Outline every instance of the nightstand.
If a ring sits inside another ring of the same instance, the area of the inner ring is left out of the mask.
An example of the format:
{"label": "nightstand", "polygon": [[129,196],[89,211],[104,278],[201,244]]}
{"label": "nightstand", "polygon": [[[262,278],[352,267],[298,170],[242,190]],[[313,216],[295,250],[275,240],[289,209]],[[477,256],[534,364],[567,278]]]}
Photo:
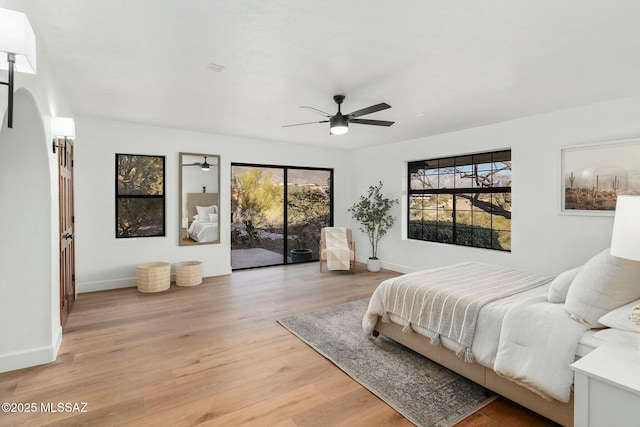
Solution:
{"label": "nightstand", "polygon": [[574,426],[579,427],[624,426],[640,425],[640,347],[615,343],[605,343],[570,366],[575,371],[574,402]]}

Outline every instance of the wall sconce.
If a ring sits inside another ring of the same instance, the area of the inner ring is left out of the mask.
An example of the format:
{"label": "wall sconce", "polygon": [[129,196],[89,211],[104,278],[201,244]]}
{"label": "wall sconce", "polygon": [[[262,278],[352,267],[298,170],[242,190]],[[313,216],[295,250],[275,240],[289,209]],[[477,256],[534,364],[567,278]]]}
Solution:
{"label": "wall sconce", "polygon": [[35,35],[27,17],[24,13],[2,8],[0,8],[0,52],[6,53],[6,58],[0,58],[0,69],[8,70],[8,81],[0,83],[8,86],[8,107],[7,111],[8,121],[7,120],[8,128],[12,128],[13,112],[14,71],[31,74],[36,74],[36,48]]}
{"label": "wall sconce", "polygon": [[[67,161],[67,140],[74,140],[76,136],[75,133],[75,123],[73,118],[59,117],[55,117],[53,120],[53,129],[54,137],[52,145],[52,151],[55,155],[56,151],[56,148],[60,148],[64,150],[64,164],[66,167]],[[58,145],[57,143],[59,139],[64,139],[63,145]]]}

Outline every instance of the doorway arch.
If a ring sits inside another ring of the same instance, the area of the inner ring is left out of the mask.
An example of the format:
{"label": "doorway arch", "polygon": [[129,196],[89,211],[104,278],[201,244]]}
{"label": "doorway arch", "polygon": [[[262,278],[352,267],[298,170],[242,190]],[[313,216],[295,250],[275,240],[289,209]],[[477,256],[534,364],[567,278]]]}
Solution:
{"label": "doorway arch", "polygon": [[0,342],[0,372],[46,363],[55,360],[61,332],[59,321],[55,322],[58,296],[52,273],[53,248],[52,237],[52,224],[58,213],[53,213],[51,170],[46,133],[42,117],[34,97],[29,90],[20,87],[14,95],[14,113],[13,128],[7,128],[7,119],[5,115],[0,132],[0,199],[3,206],[0,210],[0,234],[4,241],[0,246],[0,269],[2,276],[0,283],[0,324],[12,326],[3,330],[3,338]]}

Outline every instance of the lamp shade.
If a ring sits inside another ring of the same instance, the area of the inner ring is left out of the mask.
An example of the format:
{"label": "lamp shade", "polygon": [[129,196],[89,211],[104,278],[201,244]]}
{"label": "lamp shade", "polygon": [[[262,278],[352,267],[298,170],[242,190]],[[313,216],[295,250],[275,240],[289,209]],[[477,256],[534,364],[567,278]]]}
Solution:
{"label": "lamp shade", "polygon": [[[35,36],[26,14],[16,11],[3,8],[0,8],[0,52],[11,53],[15,54],[15,70],[23,73],[36,74],[36,43]],[[8,70],[8,63],[6,55],[0,55],[0,69],[4,70]]]}
{"label": "lamp shade", "polygon": [[54,133],[55,137],[60,138],[75,139],[75,123],[73,118],[59,117],[55,117],[53,126],[54,128]]}
{"label": "lamp shade", "polygon": [[640,196],[619,195],[617,198],[612,237],[610,253],[614,256],[622,258],[640,261]]}

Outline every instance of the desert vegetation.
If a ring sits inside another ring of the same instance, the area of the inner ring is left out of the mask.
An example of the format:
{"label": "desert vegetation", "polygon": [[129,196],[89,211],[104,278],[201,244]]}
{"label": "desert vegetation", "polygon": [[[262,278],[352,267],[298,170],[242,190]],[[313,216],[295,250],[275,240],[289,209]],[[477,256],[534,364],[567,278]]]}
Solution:
{"label": "desert vegetation", "polygon": [[592,185],[577,186],[575,174],[572,171],[567,178],[569,185],[565,190],[565,209],[574,210],[615,210],[618,190],[620,189],[620,181],[617,175],[610,178],[603,177],[602,179],[597,174]]}
{"label": "desert vegetation", "polygon": [[[277,253],[283,254],[292,249],[312,249],[313,258],[317,259],[320,233],[321,228],[330,224],[330,183],[313,183],[313,172],[305,179],[303,171],[296,175],[302,177],[285,185],[280,169],[253,167],[243,167],[237,169],[232,178],[232,249],[264,248]],[[285,186],[287,197],[286,203],[287,213],[287,235],[285,240],[284,208]]]}

